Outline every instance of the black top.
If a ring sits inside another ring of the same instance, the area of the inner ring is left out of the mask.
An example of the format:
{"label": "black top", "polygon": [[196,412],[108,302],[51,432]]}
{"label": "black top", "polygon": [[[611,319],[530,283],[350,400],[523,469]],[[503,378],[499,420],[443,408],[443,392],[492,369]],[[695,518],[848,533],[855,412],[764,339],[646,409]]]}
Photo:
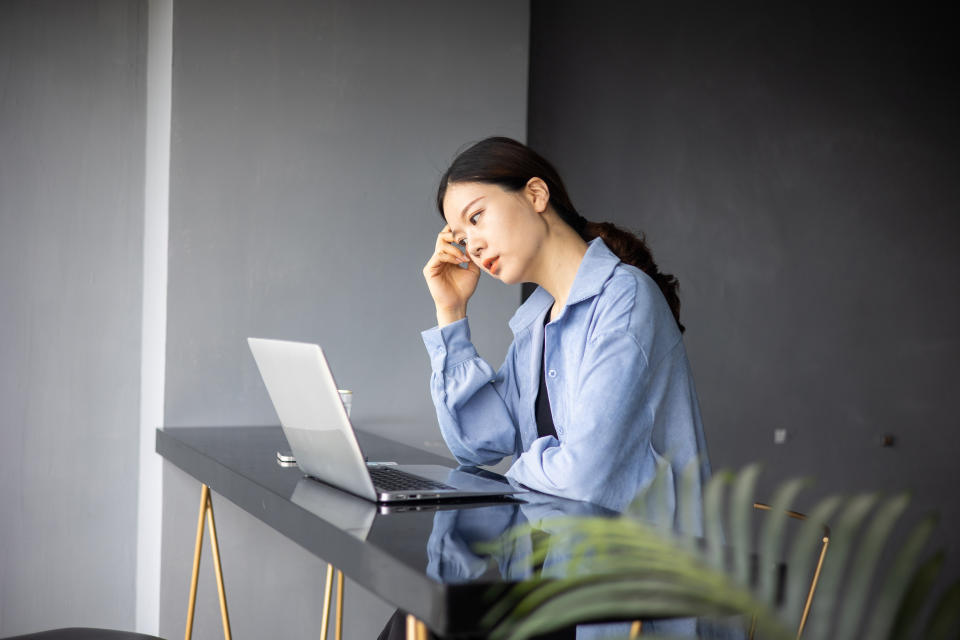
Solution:
{"label": "black top", "polygon": [[[559,440],[554,424],[550,407],[548,391],[546,387],[545,372],[545,352],[546,344],[544,331],[544,341],[541,360],[539,389],[535,406],[535,413],[538,435],[540,437],[550,435]],[[544,329],[548,323],[550,316],[549,309],[544,319]]]}

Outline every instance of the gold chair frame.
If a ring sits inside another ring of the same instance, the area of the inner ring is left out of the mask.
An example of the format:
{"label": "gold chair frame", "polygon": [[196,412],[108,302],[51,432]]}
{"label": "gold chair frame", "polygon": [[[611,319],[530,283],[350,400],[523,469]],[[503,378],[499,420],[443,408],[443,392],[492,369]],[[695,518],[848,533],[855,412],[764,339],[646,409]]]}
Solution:
{"label": "gold chair frame", "polygon": [[[801,638],[810,610],[830,541],[830,528],[825,523],[823,527],[824,531],[822,538],[818,559],[807,595],[796,636],[797,640]],[[806,520],[807,516],[802,513],[788,510],[786,512],[789,517],[799,520]],[[768,511],[772,508],[765,503],[755,502],[753,506],[755,510]],[[748,636],[750,640],[754,637],[756,622],[755,616],[751,622]]]}
{"label": "gold chair frame", "polygon": [[[815,571],[808,591],[796,636],[797,640],[801,638],[812,604],[813,599],[830,541],[830,529],[827,525],[823,525],[824,531],[821,541],[821,545]],[[635,621],[631,626],[629,638],[633,640],[642,633],[642,621]],[[787,510],[787,516],[799,520],[806,520],[807,516],[803,513]],[[753,640],[756,627],[756,617],[752,618],[748,634],[749,640]],[[765,503],[755,502],[753,506],[755,510],[768,511],[772,508]]]}

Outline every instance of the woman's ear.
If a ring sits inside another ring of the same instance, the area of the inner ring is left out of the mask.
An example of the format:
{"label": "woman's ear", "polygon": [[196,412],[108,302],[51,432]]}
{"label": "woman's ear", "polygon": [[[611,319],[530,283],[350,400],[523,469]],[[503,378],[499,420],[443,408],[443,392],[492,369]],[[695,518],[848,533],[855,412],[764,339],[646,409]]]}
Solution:
{"label": "woman's ear", "polygon": [[547,184],[541,178],[535,177],[529,180],[525,188],[526,194],[537,213],[543,213],[546,209],[549,203],[550,194]]}

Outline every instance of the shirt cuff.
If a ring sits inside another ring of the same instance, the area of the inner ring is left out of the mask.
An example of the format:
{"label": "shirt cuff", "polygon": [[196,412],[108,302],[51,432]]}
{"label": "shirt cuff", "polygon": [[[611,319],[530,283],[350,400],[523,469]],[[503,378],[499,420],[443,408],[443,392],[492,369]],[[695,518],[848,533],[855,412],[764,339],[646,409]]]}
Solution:
{"label": "shirt cuff", "polygon": [[432,369],[437,372],[441,372],[450,367],[475,357],[478,355],[474,346],[471,341],[470,328],[466,317],[442,327],[434,327],[422,332],[421,335],[430,357]]}

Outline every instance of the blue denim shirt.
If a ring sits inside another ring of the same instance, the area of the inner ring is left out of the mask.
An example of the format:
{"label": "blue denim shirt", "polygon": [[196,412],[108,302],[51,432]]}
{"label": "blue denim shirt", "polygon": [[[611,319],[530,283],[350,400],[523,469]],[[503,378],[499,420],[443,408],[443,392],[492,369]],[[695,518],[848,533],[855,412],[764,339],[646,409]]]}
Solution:
{"label": "blue denim shirt", "polygon": [[[452,453],[462,464],[491,465],[510,455],[518,456],[506,476],[537,491],[595,503],[621,512],[656,477],[658,465],[669,465],[666,508],[672,520],[681,473],[691,461],[700,464],[695,500],[709,473],[704,435],[691,371],[677,324],[657,284],[641,270],[621,262],[599,238],[589,245],[560,316],[545,326],[542,321],[554,302],[548,291],[538,287],[509,322],[515,338],[498,372],[476,354],[467,318],[421,333],[432,363],[431,391],[443,437]],[[550,405],[559,440],[551,436],[538,437],[535,414],[542,354]]]}

